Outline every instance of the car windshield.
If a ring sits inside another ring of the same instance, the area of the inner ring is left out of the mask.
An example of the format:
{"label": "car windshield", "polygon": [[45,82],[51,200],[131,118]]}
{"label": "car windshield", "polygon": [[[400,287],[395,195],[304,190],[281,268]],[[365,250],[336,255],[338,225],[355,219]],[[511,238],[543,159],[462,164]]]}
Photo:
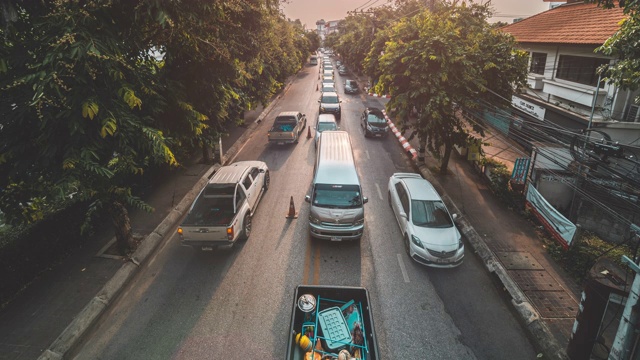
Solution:
{"label": "car windshield", "polygon": [[359,185],[347,185],[325,184],[316,184],[313,195],[313,206],[332,208],[357,208],[362,206],[362,199]]}
{"label": "car windshield", "polygon": [[347,81],[346,85],[352,87],[356,87],[358,86],[356,81]]}
{"label": "car windshield", "polygon": [[337,130],[337,128],[336,123],[332,122],[319,122],[318,125],[317,131],[321,132],[325,130]]}
{"label": "car windshield", "polygon": [[378,115],[374,113],[369,113],[367,117],[367,121],[370,123],[386,123],[386,120],[380,115]]}
{"label": "car windshield", "polygon": [[340,101],[338,101],[338,97],[334,95],[328,95],[324,96],[323,94],[321,103],[332,104],[336,104]]}
{"label": "car windshield", "polygon": [[441,201],[412,200],[411,204],[412,220],[413,224],[420,227],[439,228],[448,228],[453,226],[453,222],[446,209],[445,204]]}

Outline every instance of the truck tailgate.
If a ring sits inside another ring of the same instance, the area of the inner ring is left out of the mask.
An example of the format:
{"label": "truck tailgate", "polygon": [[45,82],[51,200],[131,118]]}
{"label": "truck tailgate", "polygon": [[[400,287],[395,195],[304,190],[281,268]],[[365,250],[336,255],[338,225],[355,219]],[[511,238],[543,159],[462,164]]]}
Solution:
{"label": "truck tailgate", "polygon": [[210,243],[223,242],[228,243],[227,235],[226,231],[227,227],[215,226],[217,227],[212,227],[183,226],[183,242],[212,242]]}

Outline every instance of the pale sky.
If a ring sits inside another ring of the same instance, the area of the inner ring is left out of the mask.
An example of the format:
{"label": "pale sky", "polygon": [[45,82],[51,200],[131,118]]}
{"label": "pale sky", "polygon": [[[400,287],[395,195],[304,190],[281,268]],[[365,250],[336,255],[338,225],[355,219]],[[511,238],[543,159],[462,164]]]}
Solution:
{"label": "pale sky", "polygon": [[[356,9],[360,10],[364,10],[384,4],[387,0],[305,0],[287,0],[287,2],[281,5],[285,16],[293,20],[300,19],[302,23],[306,25],[307,29],[316,29],[315,24],[317,20],[324,19],[325,21],[342,19],[346,17],[348,12]],[[549,9],[551,3],[540,0],[491,0],[491,4],[495,10],[494,18],[490,19],[490,22],[501,21],[510,23],[516,18],[525,18]]]}

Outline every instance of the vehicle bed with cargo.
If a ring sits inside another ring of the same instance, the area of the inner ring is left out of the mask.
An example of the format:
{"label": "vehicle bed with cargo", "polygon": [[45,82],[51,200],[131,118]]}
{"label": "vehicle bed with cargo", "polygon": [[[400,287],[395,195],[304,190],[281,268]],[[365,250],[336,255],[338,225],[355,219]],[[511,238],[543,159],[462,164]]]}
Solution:
{"label": "vehicle bed with cargo", "polygon": [[364,360],[375,360],[380,359],[369,295],[367,289],[360,287],[298,285],[294,294],[286,358],[288,360],[305,360],[336,359],[340,358]]}
{"label": "vehicle bed with cargo", "polygon": [[304,130],[307,124],[305,114],[293,111],[289,111],[285,112],[281,112],[275,119],[273,125],[268,132],[268,139],[269,143],[282,144],[286,144],[297,143],[300,136]]}

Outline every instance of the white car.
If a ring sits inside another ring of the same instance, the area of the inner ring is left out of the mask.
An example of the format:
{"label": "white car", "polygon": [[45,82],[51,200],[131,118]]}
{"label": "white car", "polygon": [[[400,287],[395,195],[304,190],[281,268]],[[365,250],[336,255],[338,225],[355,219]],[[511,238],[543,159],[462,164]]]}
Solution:
{"label": "white car", "polygon": [[317,120],[316,124],[314,128],[315,132],[314,144],[316,148],[320,137],[321,133],[326,130],[339,130],[339,126],[337,124],[335,116],[332,114],[319,114]]}
{"label": "white car", "polygon": [[417,262],[431,267],[452,268],[461,264],[464,256],[464,246],[461,236],[454,223],[457,216],[456,214],[451,215],[437,192],[431,183],[414,173],[395,173],[390,178],[388,185],[388,199],[402,233],[405,249],[411,258]]}

